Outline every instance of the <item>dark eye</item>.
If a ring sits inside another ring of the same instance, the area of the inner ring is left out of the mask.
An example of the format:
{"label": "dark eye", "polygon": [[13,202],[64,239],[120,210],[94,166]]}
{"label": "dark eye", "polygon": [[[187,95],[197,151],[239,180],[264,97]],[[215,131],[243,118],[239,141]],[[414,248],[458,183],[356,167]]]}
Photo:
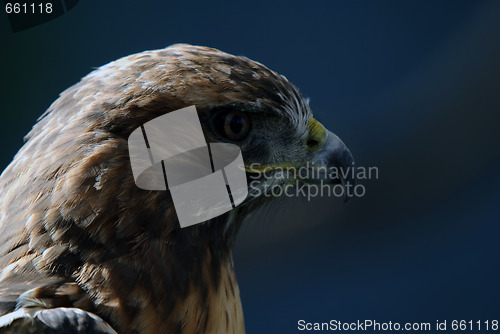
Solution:
{"label": "dark eye", "polygon": [[250,121],[248,116],[245,112],[239,111],[230,111],[228,112],[221,112],[217,117],[216,123],[218,131],[224,136],[232,140],[241,140],[245,138],[248,134],[250,130]]}

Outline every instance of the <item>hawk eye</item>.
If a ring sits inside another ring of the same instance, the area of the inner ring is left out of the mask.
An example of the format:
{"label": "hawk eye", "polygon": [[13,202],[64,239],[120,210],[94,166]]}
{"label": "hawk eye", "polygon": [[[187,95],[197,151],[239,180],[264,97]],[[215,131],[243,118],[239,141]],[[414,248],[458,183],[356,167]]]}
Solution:
{"label": "hawk eye", "polygon": [[234,140],[241,140],[245,138],[248,134],[250,130],[250,120],[247,114],[244,112],[236,110],[236,111],[223,112],[218,115],[216,123],[218,130],[221,134],[229,139]]}

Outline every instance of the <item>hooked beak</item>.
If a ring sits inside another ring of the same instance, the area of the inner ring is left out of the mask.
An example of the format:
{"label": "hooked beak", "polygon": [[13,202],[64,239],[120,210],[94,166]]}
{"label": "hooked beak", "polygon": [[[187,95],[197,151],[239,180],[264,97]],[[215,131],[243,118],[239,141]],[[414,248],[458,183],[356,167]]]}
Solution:
{"label": "hooked beak", "polygon": [[310,180],[313,183],[332,184],[330,185],[341,184],[344,188],[344,201],[349,200],[347,188],[355,185],[355,164],[353,156],[347,147],[338,136],[326,129],[324,142],[321,148],[311,153],[308,163],[310,163],[310,167],[317,171]]}
{"label": "hooked beak", "polygon": [[354,159],[350,151],[338,136],[328,130],[320,123],[316,119],[310,118],[308,126],[309,133],[307,140],[307,146],[309,153],[304,161],[300,162],[286,162],[264,165],[244,167],[248,173],[255,173],[259,174],[278,169],[291,170],[298,170],[299,179],[303,182],[310,184],[332,185],[330,186],[341,185],[343,188],[343,197],[346,202],[349,198],[349,187],[354,187],[355,183],[355,164]]}

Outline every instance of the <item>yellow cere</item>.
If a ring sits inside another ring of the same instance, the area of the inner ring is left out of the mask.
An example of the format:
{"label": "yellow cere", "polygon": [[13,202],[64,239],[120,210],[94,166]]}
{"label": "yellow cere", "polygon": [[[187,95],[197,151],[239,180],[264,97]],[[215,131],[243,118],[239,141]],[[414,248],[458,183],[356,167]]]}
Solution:
{"label": "yellow cere", "polygon": [[307,140],[308,146],[308,151],[313,152],[323,147],[324,144],[327,138],[327,132],[324,126],[314,118],[310,118],[308,125],[309,135]]}

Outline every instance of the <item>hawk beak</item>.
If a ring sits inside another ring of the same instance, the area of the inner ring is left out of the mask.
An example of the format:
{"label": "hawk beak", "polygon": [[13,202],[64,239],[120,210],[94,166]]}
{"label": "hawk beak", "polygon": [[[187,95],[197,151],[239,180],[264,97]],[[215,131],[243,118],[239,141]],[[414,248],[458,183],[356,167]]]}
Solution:
{"label": "hawk beak", "polygon": [[299,162],[285,162],[261,165],[257,164],[248,166],[245,166],[245,172],[253,174],[262,174],[277,170],[289,170],[294,171],[292,180],[299,180],[308,184],[332,185],[330,186],[341,185],[343,188],[343,195],[344,201],[348,201],[350,192],[349,188],[355,186],[355,166],[354,159],[350,151],[338,136],[331,132],[325,129],[323,125],[313,118],[310,118],[308,126],[309,131],[306,144],[308,152],[307,157],[303,160]]}
{"label": "hawk beak", "polygon": [[322,125],[312,117],[309,123],[309,136],[307,142],[309,148],[310,154],[307,164],[309,168],[314,169],[313,177],[308,179],[312,183],[332,184],[330,185],[341,184],[344,188],[344,201],[349,200],[348,191],[349,187],[354,187],[355,183],[355,164],[353,156],[347,147],[339,137],[330,131],[326,130]]}

